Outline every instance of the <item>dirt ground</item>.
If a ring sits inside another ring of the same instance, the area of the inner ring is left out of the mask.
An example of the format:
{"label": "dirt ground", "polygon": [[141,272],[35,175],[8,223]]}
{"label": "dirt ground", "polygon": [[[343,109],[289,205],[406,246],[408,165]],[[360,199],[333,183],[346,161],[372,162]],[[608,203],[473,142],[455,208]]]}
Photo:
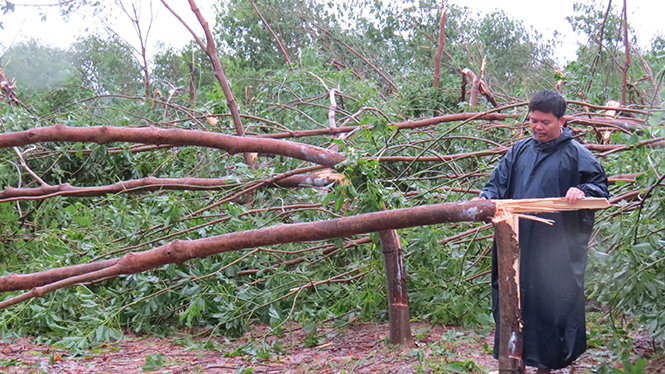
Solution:
{"label": "dirt ground", "polygon": [[[388,325],[384,323],[355,323],[344,327],[319,327],[316,335],[310,335],[301,328],[285,331],[282,337],[270,336],[267,326],[256,326],[243,338],[231,341],[222,337],[201,341],[193,341],[185,334],[174,336],[168,339],[127,334],[125,339],[116,343],[103,345],[79,355],[69,356],[68,351],[34,343],[32,339],[18,339],[11,342],[0,341],[0,372],[17,373],[146,373],[298,373],[485,373],[496,369],[497,363],[491,356],[493,330],[465,329],[457,327],[434,326],[424,323],[413,323],[412,328],[416,341],[413,347],[397,348],[387,344]],[[587,351],[572,367],[554,372],[565,374],[595,372],[602,363],[612,363],[607,349],[595,348]],[[640,355],[651,356],[643,373],[665,373],[665,360],[662,349],[654,354],[651,339],[636,337],[634,349]]]}

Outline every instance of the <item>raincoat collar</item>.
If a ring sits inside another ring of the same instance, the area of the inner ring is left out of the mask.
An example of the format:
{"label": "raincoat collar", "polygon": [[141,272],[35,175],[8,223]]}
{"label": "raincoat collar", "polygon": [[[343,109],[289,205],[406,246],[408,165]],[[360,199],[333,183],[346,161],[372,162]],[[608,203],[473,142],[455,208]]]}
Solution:
{"label": "raincoat collar", "polygon": [[559,137],[550,141],[546,142],[541,142],[534,136],[531,137],[534,141],[535,147],[543,151],[550,151],[556,149],[560,145],[569,141],[572,139],[572,132],[568,126],[562,127],[562,131]]}

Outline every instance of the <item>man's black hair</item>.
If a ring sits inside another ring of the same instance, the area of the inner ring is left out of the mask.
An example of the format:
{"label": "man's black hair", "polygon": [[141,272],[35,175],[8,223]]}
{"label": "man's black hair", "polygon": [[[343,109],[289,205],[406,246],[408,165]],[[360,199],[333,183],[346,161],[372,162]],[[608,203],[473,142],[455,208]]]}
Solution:
{"label": "man's black hair", "polygon": [[536,110],[546,113],[551,113],[559,120],[565,113],[567,104],[564,98],[560,94],[553,90],[546,90],[538,93],[532,98],[529,104],[529,112]]}

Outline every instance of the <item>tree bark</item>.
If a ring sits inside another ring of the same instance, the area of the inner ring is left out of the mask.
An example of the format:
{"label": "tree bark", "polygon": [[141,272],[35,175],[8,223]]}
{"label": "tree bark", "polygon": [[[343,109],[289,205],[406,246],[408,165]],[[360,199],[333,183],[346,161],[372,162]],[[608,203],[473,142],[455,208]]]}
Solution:
{"label": "tree bark", "polygon": [[441,15],[439,27],[439,42],[436,55],[435,56],[434,84],[434,88],[438,88],[440,81],[440,67],[443,50],[445,43],[445,29],[446,17],[445,0],[442,0],[441,9]]}
{"label": "tree bark", "polygon": [[600,126],[613,127],[627,131],[632,132],[641,128],[645,125],[637,120],[629,120],[609,118],[599,118],[591,119],[580,117],[569,117],[567,121],[571,124],[579,124],[591,126]]}
{"label": "tree bark", "polygon": [[499,358],[499,372],[525,373],[524,364],[522,360],[522,329],[519,269],[520,263],[520,254],[518,238],[518,217],[511,214],[503,214],[492,218],[495,234],[495,239],[497,247],[497,257],[498,269],[500,321],[497,325],[497,333],[500,337]]}
{"label": "tree bark", "polygon": [[660,100],[656,101],[655,99],[658,98],[658,92],[659,94],[658,85],[653,77],[653,73],[651,68],[638,49],[631,45],[631,50],[637,55],[641,62],[645,71],[645,73],[649,80],[651,84],[651,88],[653,92],[654,96],[654,100],[650,100],[649,104],[652,106],[656,106],[660,105]]}
{"label": "tree bark", "polygon": [[653,114],[653,112],[631,108],[621,107],[619,108],[607,106],[597,105],[581,101],[569,100],[565,101],[570,104],[574,104],[586,107],[593,109],[606,110],[616,110],[622,112],[639,114],[649,116]]}
{"label": "tree bark", "polygon": [[627,0],[623,0],[623,28],[625,51],[625,58],[624,63],[622,69],[622,90],[621,105],[626,107],[627,99],[627,73],[631,63],[630,45],[630,41],[628,39],[627,7]]}
{"label": "tree bark", "polygon": [[[487,114],[481,113],[458,113],[454,114],[440,116],[419,120],[391,123],[387,126],[394,126],[400,129],[411,129],[425,127],[448,122],[472,120],[499,121],[503,121],[509,118],[517,118],[517,115],[492,113]],[[327,128],[312,130],[292,131],[280,133],[256,135],[253,138],[273,138],[277,139],[290,138],[296,138],[312,136],[327,135],[352,132],[357,130],[360,126],[342,126],[344,127]],[[370,125],[365,128],[372,128]]]}
{"label": "tree bark", "polygon": [[471,70],[467,68],[461,70],[462,75],[461,92],[461,100],[459,101],[463,102],[466,101],[466,88],[469,82],[473,83],[474,82],[476,77],[474,72]]}
{"label": "tree bark", "polygon": [[604,33],[605,28],[608,17],[611,10],[611,6],[612,0],[609,0],[607,9],[600,28],[598,44],[599,44],[598,51],[594,57],[592,62],[592,66],[591,73],[589,77],[589,82],[586,88],[587,93],[590,90],[593,80],[598,62],[600,58],[602,53]]}
{"label": "tree bark", "polygon": [[5,76],[4,72],[0,66],[0,100],[5,99],[10,104],[14,103],[19,104],[20,102],[17,97],[16,93],[12,90],[15,88],[15,84],[10,83],[9,79]]}
{"label": "tree bark", "polygon": [[193,47],[192,50],[192,61],[188,64],[189,72],[189,95],[190,105],[195,108],[196,104],[196,99],[195,80],[195,76],[198,70],[195,66],[195,62],[194,57],[195,57]]}
{"label": "tree bark", "polygon": [[[91,197],[119,193],[162,190],[208,190],[219,189],[229,185],[239,183],[235,180],[219,178],[183,178],[179,179],[149,177],[119,182],[110,185],[78,187],[66,183],[58,185],[43,185],[37,188],[16,188],[7,186],[0,190],[0,203],[15,200],[39,200],[57,196]],[[271,187],[275,186],[292,188],[301,186],[322,187],[343,179],[342,175],[328,172],[326,173],[315,173],[295,175],[281,179],[266,186]]]}
{"label": "tree bark", "polygon": [[46,272],[24,275],[11,274],[0,278],[0,293],[13,290],[33,288],[32,291],[0,303],[0,309],[4,308],[67,286],[125,274],[132,274],[152,269],[170,263],[180,264],[190,259],[207,257],[211,255],[225,252],[285,243],[295,243],[353,236],[358,234],[449,222],[474,221],[489,221],[495,212],[495,204],[490,201],[480,200],[461,203],[446,203],[370,213],[330,220],[308,223],[277,225],[271,227],[227,234],[208,238],[187,241],[177,240],[147,251],[127,254],[121,258],[94,263],[54,269]]}
{"label": "tree bark", "polygon": [[389,343],[394,344],[408,346],[413,344],[410,325],[408,295],[407,292],[407,275],[404,263],[404,258],[400,241],[399,236],[395,230],[385,231],[379,231],[380,241],[384,258],[385,274],[388,298],[389,318],[390,333],[389,338]]}
{"label": "tree bark", "polygon": [[477,104],[477,97],[480,90],[480,85],[485,68],[486,64],[486,55],[483,59],[479,73],[474,78],[472,81],[472,85],[470,93],[470,103],[471,107],[475,107]]}
{"label": "tree bark", "polygon": [[112,127],[105,126],[83,127],[70,127],[62,125],[55,125],[50,127],[34,128],[25,131],[0,134],[0,148],[54,141],[85,142],[93,142],[99,144],[106,144],[112,142],[127,142],[153,144],[192,145],[221,149],[233,154],[243,152],[253,152],[286,156],[312,162],[326,166],[332,166],[345,160],[344,156],[336,152],[310,145],[274,139],[262,139],[236,136],[210,132],[178,129],[162,129],[153,126],[146,128]]}
{"label": "tree bark", "polygon": [[[188,0],[191,7],[203,29],[206,36],[206,46],[204,50],[211,61],[214,69],[214,74],[221,86],[227,101],[227,105],[232,116],[234,125],[239,136],[243,136],[245,133],[239,113],[236,101],[230,88],[220,61],[216,54],[216,45],[208,24],[194,0]],[[245,152],[243,154],[246,164],[254,169],[258,168],[256,154]]]}

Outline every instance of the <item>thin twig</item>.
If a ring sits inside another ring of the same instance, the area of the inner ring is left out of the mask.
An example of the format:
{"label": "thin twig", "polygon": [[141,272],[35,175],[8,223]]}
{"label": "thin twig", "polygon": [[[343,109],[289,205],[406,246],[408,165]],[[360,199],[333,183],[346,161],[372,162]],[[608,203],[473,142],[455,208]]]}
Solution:
{"label": "thin twig", "polygon": [[[363,56],[358,52],[347,44],[336,37],[328,30],[319,25],[314,22],[311,22],[312,25],[321,30],[336,41],[343,45],[362,60],[381,76],[381,77],[385,79],[388,84],[393,88],[394,92],[398,92],[397,86],[383,73]],[[308,20],[302,19],[306,21]]]}
{"label": "thin twig", "polygon": [[47,187],[50,185],[44,181],[28,167],[25,161],[23,156],[28,153],[36,149],[35,147],[32,147],[22,152],[17,148],[19,147],[13,147],[14,150],[19,158],[20,162],[23,167],[35,180],[39,182],[41,186],[45,186]]}
{"label": "thin twig", "polygon": [[634,225],[635,230],[633,240],[633,245],[637,245],[638,227],[642,210],[646,201],[655,188],[661,184],[665,178],[665,173],[661,176],[660,176],[656,183],[654,183],[644,195],[640,201],[635,224]]}
{"label": "thin twig", "polygon": [[291,61],[285,49],[283,44],[276,34],[274,32],[261,13],[255,4],[253,0],[249,0],[251,4],[268,30],[272,35],[278,44],[280,49],[284,56],[287,61],[290,70],[293,71],[293,69]]}

